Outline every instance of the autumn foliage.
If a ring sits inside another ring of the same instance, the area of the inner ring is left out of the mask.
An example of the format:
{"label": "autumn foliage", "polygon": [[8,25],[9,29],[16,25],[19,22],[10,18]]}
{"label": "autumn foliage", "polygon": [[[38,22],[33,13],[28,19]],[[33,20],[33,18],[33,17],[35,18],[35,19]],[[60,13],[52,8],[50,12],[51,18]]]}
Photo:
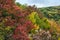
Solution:
{"label": "autumn foliage", "polygon": [[34,27],[31,21],[27,19],[26,18],[28,14],[29,16],[29,12],[27,11],[21,10],[21,8],[19,8],[19,7],[15,5],[15,0],[0,0],[0,21],[1,23],[4,19],[4,26],[10,26],[11,28],[15,27],[14,31],[12,35],[14,37],[11,37],[15,40],[30,40],[28,36],[29,31],[34,28]]}

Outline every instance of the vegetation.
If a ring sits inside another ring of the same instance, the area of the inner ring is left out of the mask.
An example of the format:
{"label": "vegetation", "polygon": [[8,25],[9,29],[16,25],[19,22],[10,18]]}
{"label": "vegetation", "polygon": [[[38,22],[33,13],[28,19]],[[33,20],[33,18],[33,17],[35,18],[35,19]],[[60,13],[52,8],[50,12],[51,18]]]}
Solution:
{"label": "vegetation", "polygon": [[54,19],[52,20],[59,21],[60,19],[60,6],[55,6],[57,7],[52,7],[42,8],[40,9],[41,11],[44,15],[46,17],[49,19]]}
{"label": "vegetation", "polygon": [[15,0],[0,0],[0,40],[60,40],[60,24],[59,26],[60,18],[60,13],[59,15],[60,11],[59,13],[60,8],[59,10],[60,7],[54,7],[40,8],[35,7],[35,5],[33,6],[22,5],[19,3],[15,3]]}

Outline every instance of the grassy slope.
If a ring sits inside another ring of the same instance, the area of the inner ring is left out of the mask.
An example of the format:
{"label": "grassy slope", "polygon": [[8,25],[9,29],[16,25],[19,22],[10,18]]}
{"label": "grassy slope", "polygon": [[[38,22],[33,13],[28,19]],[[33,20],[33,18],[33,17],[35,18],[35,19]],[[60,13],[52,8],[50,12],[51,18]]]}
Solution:
{"label": "grassy slope", "polygon": [[48,20],[48,21],[51,25],[52,28],[56,28],[57,32],[60,32],[60,6],[55,6],[51,7],[41,8],[40,9],[43,14]]}
{"label": "grassy slope", "polygon": [[60,6],[56,6],[52,7],[40,8],[41,12],[45,15],[44,16],[50,19],[54,19],[55,21],[59,21],[60,19]]}

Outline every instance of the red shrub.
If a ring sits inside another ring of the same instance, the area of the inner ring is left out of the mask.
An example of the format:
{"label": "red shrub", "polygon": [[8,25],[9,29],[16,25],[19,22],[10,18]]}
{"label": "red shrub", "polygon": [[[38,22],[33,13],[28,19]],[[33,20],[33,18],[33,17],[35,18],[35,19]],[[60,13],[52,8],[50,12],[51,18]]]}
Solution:
{"label": "red shrub", "polygon": [[28,37],[28,32],[34,27],[32,23],[30,22],[32,21],[27,20],[26,17],[29,13],[28,11],[24,11],[20,9],[22,8],[20,8],[17,6],[16,6],[14,2],[16,1],[14,0],[0,0],[0,15],[1,17],[0,18],[4,18],[0,20],[7,19],[4,23],[5,26],[16,26],[16,30],[15,28],[13,35],[14,40],[30,40]]}

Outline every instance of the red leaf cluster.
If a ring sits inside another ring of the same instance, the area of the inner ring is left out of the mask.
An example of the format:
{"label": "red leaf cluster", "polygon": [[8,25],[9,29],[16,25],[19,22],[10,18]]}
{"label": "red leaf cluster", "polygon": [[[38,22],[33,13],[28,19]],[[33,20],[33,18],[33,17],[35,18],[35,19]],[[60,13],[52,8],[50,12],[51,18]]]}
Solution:
{"label": "red leaf cluster", "polygon": [[31,21],[27,20],[26,17],[27,15],[28,17],[29,12],[24,10],[20,10],[22,9],[20,8],[17,6],[16,6],[14,2],[16,1],[12,0],[0,0],[0,21],[3,21],[1,20],[6,19],[6,21],[4,23],[5,26],[16,26],[16,30],[15,28],[13,35],[14,40],[30,40],[28,37],[28,33],[33,27],[34,29],[34,27]]}

